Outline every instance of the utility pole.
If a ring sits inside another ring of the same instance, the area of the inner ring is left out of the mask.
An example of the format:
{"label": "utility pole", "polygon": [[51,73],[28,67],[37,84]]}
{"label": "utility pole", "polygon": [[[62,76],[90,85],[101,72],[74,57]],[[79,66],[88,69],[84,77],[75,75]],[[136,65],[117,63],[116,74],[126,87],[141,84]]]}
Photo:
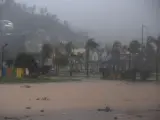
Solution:
{"label": "utility pole", "polygon": [[156,53],[156,81],[160,80],[159,79],[159,73],[158,70],[159,72],[158,64],[159,66],[158,61],[158,53]]}
{"label": "utility pole", "polygon": [[144,43],[144,25],[142,23],[142,47]]}
{"label": "utility pole", "polygon": [[159,79],[159,45],[160,45],[158,40],[158,44],[156,52],[156,81],[160,80]]}
{"label": "utility pole", "polygon": [[86,51],[86,74],[88,78],[89,75],[89,48],[87,46]]}
{"label": "utility pole", "polygon": [[[1,49],[1,71],[3,71],[3,67],[4,59],[4,50],[6,46],[7,48],[8,44],[4,44]],[[3,75],[2,76],[3,78]]]}

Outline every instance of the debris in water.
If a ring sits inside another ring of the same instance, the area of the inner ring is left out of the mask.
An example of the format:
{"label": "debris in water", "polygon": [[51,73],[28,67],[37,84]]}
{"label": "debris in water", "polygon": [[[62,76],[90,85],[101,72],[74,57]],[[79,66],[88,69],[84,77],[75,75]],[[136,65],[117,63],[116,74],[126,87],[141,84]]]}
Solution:
{"label": "debris in water", "polygon": [[26,107],[26,109],[31,109],[31,107]]}
{"label": "debris in water", "polygon": [[40,98],[35,99],[37,100],[47,101],[51,100],[47,97],[44,97]]}
{"label": "debris in water", "polygon": [[40,98],[35,99],[38,100],[40,100]]}
{"label": "debris in water", "polygon": [[41,111],[40,109],[40,112],[44,112],[43,108]]}
{"label": "debris in water", "polygon": [[50,99],[48,97],[44,97],[40,100],[48,101]]}
{"label": "debris in water", "polygon": [[31,86],[29,85],[24,85],[19,87],[27,88],[31,88]]}
{"label": "debris in water", "polygon": [[144,116],[140,115],[136,115],[136,117],[142,118]]}
{"label": "debris in water", "polygon": [[11,117],[4,117],[5,120],[21,120],[19,118]]}
{"label": "debris in water", "polygon": [[26,115],[23,117],[30,118],[28,117],[30,116]]}
{"label": "debris in water", "polygon": [[119,119],[117,118],[119,117],[114,117],[115,120]]}
{"label": "debris in water", "polygon": [[98,109],[98,111],[109,112],[111,112],[113,110],[109,107],[107,105],[105,109]]}
{"label": "debris in water", "polygon": [[111,112],[112,111],[110,107],[107,106],[105,109],[106,112]]}

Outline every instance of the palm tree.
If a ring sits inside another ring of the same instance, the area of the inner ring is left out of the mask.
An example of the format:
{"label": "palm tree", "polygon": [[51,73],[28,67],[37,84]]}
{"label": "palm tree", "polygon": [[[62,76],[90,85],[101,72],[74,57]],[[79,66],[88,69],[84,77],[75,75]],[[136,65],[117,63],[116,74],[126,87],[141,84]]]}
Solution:
{"label": "palm tree", "polygon": [[140,52],[140,49],[141,45],[139,41],[135,40],[134,40],[130,42],[129,49],[132,54],[135,54]]}
{"label": "palm tree", "polygon": [[72,42],[69,42],[65,45],[65,49],[67,53],[68,57],[71,56],[73,48],[74,48],[74,46]]}
{"label": "palm tree", "polygon": [[86,51],[86,65],[87,73],[86,73],[88,77],[89,75],[89,70],[88,72],[89,64],[89,59],[90,53],[89,55],[90,51],[90,50],[95,49],[99,46],[99,44],[95,42],[93,38],[92,38],[88,39],[88,40],[85,47]]}
{"label": "palm tree", "polygon": [[54,63],[57,75],[59,74],[59,72],[60,66],[64,66],[68,65],[68,56],[65,55],[61,53],[57,46],[55,47],[54,48],[54,54],[53,63]]}
{"label": "palm tree", "polygon": [[83,64],[84,58],[83,53],[78,53],[76,56],[76,60],[80,65],[80,70],[84,69],[83,68]]}
{"label": "palm tree", "polygon": [[156,70],[156,80],[158,80],[159,66],[159,44],[160,46],[159,41],[160,39],[159,38],[157,39],[153,38],[155,37],[149,36],[148,38],[147,45],[146,50],[147,48],[147,54],[146,52],[147,56],[147,59],[149,66],[150,64],[149,68],[152,68],[152,72],[154,70]]}
{"label": "palm tree", "polygon": [[46,60],[51,57],[52,53],[53,53],[53,49],[51,44],[44,44],[42,47],[42,52],[41,50],[42,58],[42,65],[44,65],[45,61]]}
{"label": "palm tree", "polygon": [[120,58],[120,54],[122,47],[122,46],[121,42],[117,41],[116,40],[113,44],[112,51],[112,60],[113,68],[113,72],[115,72],[116,68],[116,66],[119,70]]}
{"label": "palm tree", "polygon": [[114,61],[116,61],[120,59],[120,52],[122,47],[121,42],[117,41],[116,40],[113,44],[112,51],[112,57]]}
{"label": "palm tree", "polygon": [[[142,69],[143,72],[142,75],[141,74],[143,80],[146,80],[147,77],[149,77],[149,73],[152,72],[156,72],[156,80],[158,77],[157,78],[158,72],[158,58],[157,51],[158,53],[157,41],[154,37],[150,36],[149,36],[147,40],[146,47],[144,50],[145,50],[144,53],[145,51],[145,55],[141,56],[146,59],[144,60],[146,61],[142,60],[144,62],[140,64],[144,65],[139,69]],[[146,71],[149,71],[147,74]]]}
{"label": "palm tree", "polygon": [[160,64],[159,65],[160,53],[160,36],[158,36],[157,41],[157,53],[156,66],[156,80],[159,80],[159,75],[158,75]]}
{"label": "palm tree", "polygon": [[72,42],[68,42],[65,46],[65,49],[67,53],[68,59],[69,57],[70,70],[69,69],[70,73],[70,76],[72,76],[72,72],[73,64],[72,55],[72,51],[74,47]]}

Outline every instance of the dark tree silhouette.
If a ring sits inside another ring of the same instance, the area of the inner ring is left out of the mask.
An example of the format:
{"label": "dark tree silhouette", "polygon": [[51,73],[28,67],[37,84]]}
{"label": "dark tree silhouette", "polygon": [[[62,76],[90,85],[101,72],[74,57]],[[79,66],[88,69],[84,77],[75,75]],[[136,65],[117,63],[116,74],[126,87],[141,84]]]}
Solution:
{"label": "dark tree silhouette", "polygon": [[131,53],[135,54],[140,52],[140,49],[141,45],[139,41],[135,40],[134,40],[130,42],[129,49]]}
{"label": "dark tree silhouette", "polygon": [[67,56],[69,60],[69,64],[70,70],[69,71],[71,77],[72,75],[73,64],[72,55],[72,51],[74,47],[73,43],[72,42],[68,42],[65,46],[65,49],[67,53]]}
{"label": "dark tree silhouette", "polygon": [[65,50],[66,50],[68,56],[71,56],[73,48],[74,48],[74,46],[72,42],[68,42],[65,46]]}
{"label": "dark tree silhouette", "polygon": [[68,62],[68,56],[67,55],[63,55],[56,46],[54,52],[55,55],[54,56],[53,63],[55,64],[56,72],[58,75],[59,73],[59,68],[60,66],[64,66],[68,65],[69,60]]}
{"label": "dark tree silhouette", "polygon": [[42,47],[41,56],[42,54],[42,64],[44,65],[45,60],[46,60],[51,57],[51,56],[53,53],[53,48],[51,44],[44,44]]}
{"label": "dark tree silhouette", "polygon": [[116,40],[113,44],[112,51],[112,61],[114,65],[118,65],[120,60],[120,53],[122,45],[121,42],[117,41]]}
{"label": "dark tree silhouette", "polygon": [[86,73],[88,77],[89,75],[89,59],[90,53],[89,55],[90,51],[90,50],[95,49],[99,46],[99,44],[95,42],[93,38],[89,39],[88,40],[85,47],[86,51],[86,68],[87,72]]}
{"label": "dark tree silhouette", "polygon": [[18,68],[28,68],[31,75],[34,73],[38,72],[38,66],[33,56],[29,54],[25,53],[21,53],[17,55],[15,62],[15,67]]}

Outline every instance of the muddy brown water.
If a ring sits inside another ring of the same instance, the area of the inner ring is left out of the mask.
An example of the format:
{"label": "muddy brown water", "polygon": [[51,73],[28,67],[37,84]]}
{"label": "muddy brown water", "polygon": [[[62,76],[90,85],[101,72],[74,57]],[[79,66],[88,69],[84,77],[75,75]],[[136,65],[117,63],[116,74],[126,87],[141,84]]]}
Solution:
{"label": "muddy brown water", "polygon": [[[28,84],[32,87],[28,88],[22,87],[21,88],[22,84],[6,85],[0,85],[0,120],[5,118],[4,116],[16,117],[20,119],[29,119],[24,117],[27,116],[34,120],[41,120],[45,119],[50,120],[50,119],[63,120],[104,120],[108,119],[111,120],[115,118],[115,115],[118,119],[129,120],[127,119],[133,120],[131,119],[138,120],[144,120],[157,119],[160,112],[155,110],[160,103],[160,97],[158,96],[160,91],[160,85],[153,82],[147,83],[135,83],[119,81],[111,81],[91,80],[89,81],[76,82],[58,83],[36,84]],[[97,109],[102,108],[102,110],[105,106],[109,106],[114,111],[110,112],[98,112]],[[47,98],[46,100],[42,100],[39,98]],[[26,107],[30,107],[32,109],[26,109]],[[45,110],[42,112],[40,111]]]}

